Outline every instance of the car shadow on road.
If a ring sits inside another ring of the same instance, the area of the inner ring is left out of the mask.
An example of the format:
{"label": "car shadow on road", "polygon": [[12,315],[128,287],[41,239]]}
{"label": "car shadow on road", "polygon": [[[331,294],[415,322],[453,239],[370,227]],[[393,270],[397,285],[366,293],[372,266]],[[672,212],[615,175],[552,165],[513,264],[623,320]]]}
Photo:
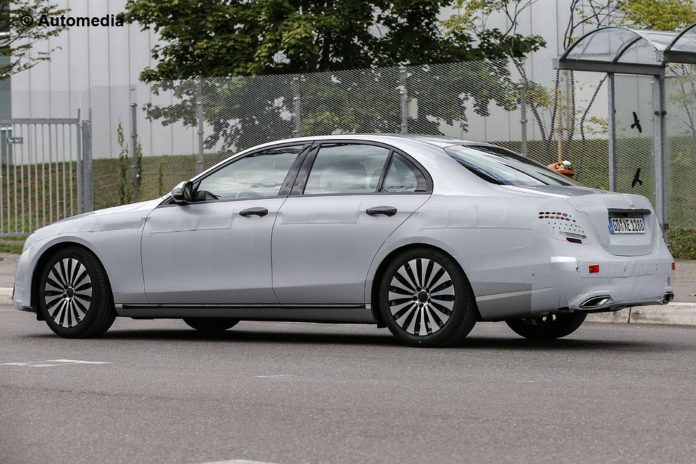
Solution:
{"label": "car shadow on road", "polygon": [[[264,330],[234,329],[218,334],[211,335],[185,329],[123,329],[110,331],[99,340],[146,341],[173,341],[189,343],[214,342],[218,343],[271,344],[286,344],[290,345],[313,344],[319,345],[380,346],[410,349],[401,343],[386,330],[378,332],[374,330],[370,333],[349,333],[333,331],[328,328],[323,332],[296,330]],[[436,349],[455,350],[499,350],[596,351],[615,350],[644,352],[648,351],[661,352],[688,349],[692,348],[674,341],[655,342],[644,340],[615,340],[584,338],[579,334],[569,338],[545,341],[529,340],[512,336],[510,338],[493,335],[476,335],[472,334],[456,346]],[[56,337],[52,334],[31,335],[37,337]]]}

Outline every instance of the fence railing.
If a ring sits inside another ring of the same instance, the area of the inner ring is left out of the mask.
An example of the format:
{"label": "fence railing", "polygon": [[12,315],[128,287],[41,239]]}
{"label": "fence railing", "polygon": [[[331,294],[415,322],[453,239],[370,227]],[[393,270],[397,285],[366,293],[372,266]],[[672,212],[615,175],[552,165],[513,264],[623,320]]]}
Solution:
{"label": "fence railing", "polygon": [[0,236],[15,235],[25,235],[40,227],[84,211],[91,211],[93,207],[91,156],[91,141],[90,122],[78,119],[18,119],[0,120],[0,158],[2,162],[0,168]]}

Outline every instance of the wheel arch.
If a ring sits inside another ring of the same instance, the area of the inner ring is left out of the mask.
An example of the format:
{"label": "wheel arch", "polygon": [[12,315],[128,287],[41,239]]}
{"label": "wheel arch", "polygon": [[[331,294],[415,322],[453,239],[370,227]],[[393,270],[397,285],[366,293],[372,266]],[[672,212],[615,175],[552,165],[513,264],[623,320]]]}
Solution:
{"label": "wheel arch", "polygon": [[[377,322],[378,327],[385,327],[385,323],[379,310],[378,295],[379,286],[387,266],[400,254],[413,249],[420,249],[425,248],[442,253],[450,257],[456,264],[464,276],[469,287],[473,291],[468,275],[459,262],[452,254],[442,248],[432,244],[424,243],[410,243],[396,248],[389,252],[381,261],[377,267],[371,281],[371,286],[369,292],[369,298],[371,310],[374,318]],[[474,298],[475,309],[479,320],[482,320]]]}
{"label": "wheel arch", "polygon": [[41,274],[46,264],[51,257],[59,251],[66,248],[80,248],[93,255],[104,271],[106,278],[106,284],[111,292],[111,286],[109,276],[103,262],[94,251],[84,244],[76,241],[61,241],[50,245],[44,250],[40,254],[33,269],[31,278],[30,301],[31,308],[35,310],[38,319],[43,321],[39,305],[39,284]]}

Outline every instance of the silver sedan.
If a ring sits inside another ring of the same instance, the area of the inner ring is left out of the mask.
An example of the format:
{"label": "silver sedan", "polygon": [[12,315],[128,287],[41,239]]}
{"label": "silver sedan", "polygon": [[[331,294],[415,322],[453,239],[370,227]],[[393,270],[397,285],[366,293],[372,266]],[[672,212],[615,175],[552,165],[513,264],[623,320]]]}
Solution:
{"label": "silver sedan", "polygon": [[62,337],[91,337],[103,334],[118,316],[137,318],[179,318],[203,333],[227,330],[241,320],[311,321],[384,325],[403,342],[423,347],[458,344],[478,321],[505,321],[516,333],[531,339],[559,338],[579,328],[588,312],[611,311],[628,306],[665,303],[672,298],[673,261],[649,201],[643,197],[584,188],[529,159],[497,146],[439,137],[384,135],[356,135],[300,138],[265,144],[239,153],[190,180],[180,183],[164,198],[83,214],[40,229],[28,238],[17,268],[13,302],[20,309],[34,312]]}

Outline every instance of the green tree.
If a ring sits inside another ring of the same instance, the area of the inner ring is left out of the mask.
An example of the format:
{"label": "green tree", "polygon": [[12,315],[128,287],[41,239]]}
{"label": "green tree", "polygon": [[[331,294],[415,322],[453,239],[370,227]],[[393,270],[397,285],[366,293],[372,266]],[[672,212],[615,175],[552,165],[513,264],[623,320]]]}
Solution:
{"label": "green tree", "polygon": [[696,9],[693,0],[624,0],[619,3],[619,8],[625,13],[625,22],[635,27],[647,29],[651,29],[663,31],[672,31],[692,23],[696,22]]}
{"label": "green tree", "polygon": [[[542,139],[545,143],[545,162],[552,162],[555,158],[553,140],[557,135],[557,117],[560,112],[563,118],[564,138],[569,142],[574,139],[576,128],[581,132],[581,139],[585,140],[585,127],[590,109],[595,101],[605,79],[599,82],[594,93],[585,107],[580,109],[575,94],[575,79],[573,71],[563,74],[556,71],[552,89],[530,79],[526,65],[527,54],[518,52],[520,41],[533,51],[546,45],[544,39],[538,36],[523,37],[518,32],[522,14],[533,6],[538,0],[456,0],[458,12],[444,24],[451,31],[467,30],[474,31],[479,36],[487,39],[489,46],[503,51],[513,64],[519,76],[518,87],[526,89],[526,100]],[[618,0],[570,0],[567,4],[569,14],[566,21],[563,25],[563,33],[560,39],[562,48],[567,48],[588,28],[605,26],[613,22],[618,16]],[[506,19],[507,28],[503,30],[490,30],[487,25],[489,17],[494,14],[501,15]],[[563,99],[559,101],[556,97],[558,91],[562,93]]]}
{"label": "green tree", "polygon": [[42,51],[35,50],[33,46],[36,42],[45,41],[60,34],[64,28],[51,26],[41,21],[41,17],[60,16],[67,11],[59,8],[50,0],[4,0],[0,5],[0,31],[8,30],[7,34],[0,33],[0,56],[8,57],[7,63],[0,66],[0,79],[7,78],[12,75],[32,67],[39,63],[50,59],[50,55],[57,47]]}
{"label": "green tree", "polygon": [[[151,50],[157,64],[142,71],[141,79],[153,85],[156,91],[172,91],[179,102],[171,106],[147,106],[149,116],[167,122],[180,121],[193,126],[195,122],[195,102],[198,95],[204,103],[205,121],[213,127],[213,134],[205,140],[209,147],[237,148],[294,133],[288,114],[293,112],[293,88],[300,87],[302,98],[302,133],[318,133],[399,130],[398,89],[401,75],[398,67],[409,66],[408,89],[410,98],[431,98],[427,115],[419,109],[419,120],[425,121],[422,130],[438,134],[438,123],[465,119],[466,101],[473,99],[473,109],[485,116],[489,102],[510,106],[515,104],[479,84],[484,82],[502,89],[501,96],[510,91],[509,70],[493,61],[511,55],[522,56],[539,47],[538,39],[528,40],[519,34],[509,34],[508,50],[501,50],[493,39],[496,30],[478,37],[464,30],[444,31],[438,16],[442,9],[453,4],[453,0],[351,0],[317,1],[293,0],[209,1],[203,9],[197,0],[162,2],[151,0],[128,0],[124,19],[156,31],[162,42]],[[441,69],[438,76],[443,88],[452,87],[446,98],[429,89],[425,76],[434,70],[417,65],[479,60],[475,75]],[[362,69],[354,73],[337,76],[334,71]],[[318,73],[299,80],[291,74]],[[261,80],[251,77],[260,74],[278,76]]]}

